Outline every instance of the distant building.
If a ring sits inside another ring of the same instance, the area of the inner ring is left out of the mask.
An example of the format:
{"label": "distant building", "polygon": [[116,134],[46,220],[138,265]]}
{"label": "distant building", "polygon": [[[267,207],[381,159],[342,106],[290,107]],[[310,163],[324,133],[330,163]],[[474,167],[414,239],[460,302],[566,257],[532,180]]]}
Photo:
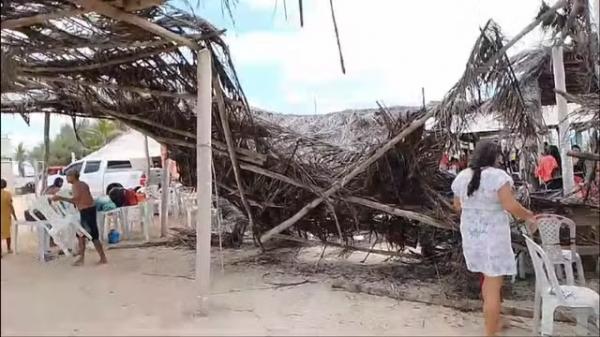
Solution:
{"label": "distant building", "polygon": [[9,139],[7,135],[2,135],[1,138],[0,151],[1,149],[0,156],[2,160],[11,160],[13,156],[14,152],[10,138]]}

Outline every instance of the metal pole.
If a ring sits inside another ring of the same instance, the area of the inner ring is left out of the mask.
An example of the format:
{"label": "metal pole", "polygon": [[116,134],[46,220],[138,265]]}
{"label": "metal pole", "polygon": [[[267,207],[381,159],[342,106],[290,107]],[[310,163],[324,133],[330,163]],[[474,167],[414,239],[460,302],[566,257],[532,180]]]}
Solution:
{"label": "metal pole", "polygon": [[197,203],[198,207],[196,223],[196,250],[195,279],[198,291],[199,313],[203,315],[208,315],[208,299],[210,288],[210,256],[211,232],[212,182],[211,169],[212,153],[211,149],[212,113],[212,88],[211,83],[212,79],[211,56],[207,49],[198,51],[197,63],[197,104],[196,108],[197,122],[197,156],[196,160],[197,172]]}
{"label": "metal pole", "polygon": [[150,179],[151,167],[152,166],[151,161],[149,150],[149,145],[148,136],[146,135],[144,135],[144,147],[146,159],[147,168],[146,173],[147,182],[146,184],[147,186]]}
{"label": "metal pole", "polygon": [[[571,148],[569,135],[570,127],[566,100],[562,95],[556,94],[557,111],[559,124],[559,143],[561,158],[563,189],[563,195],[569,195],[574,189],[574,180],[572,158],[566,154]],[[553,69],[555,85],[556,89],[566,93],[565,73],[563,59],[563,48],[560,46],[554,46],[552,50]]]}
{"label": "metal pole", "polygon": [[167,231],[168,209],[170,188],[169,184],[170,178],[169,176],[170,172],[169,168],[170,160],[166,156],[163,162],[161,189],[162,187],[161,200],[160,225],[161,237],[167,237]]}

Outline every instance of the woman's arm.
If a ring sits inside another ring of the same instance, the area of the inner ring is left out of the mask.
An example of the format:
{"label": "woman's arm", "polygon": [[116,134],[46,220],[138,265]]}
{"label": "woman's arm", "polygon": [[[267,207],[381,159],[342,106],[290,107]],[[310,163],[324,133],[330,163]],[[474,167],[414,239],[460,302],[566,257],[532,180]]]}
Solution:
{"label": "woman's arm", "polygon": [[515,198],[511,187],[509,183],[507,183],[501,187],[498,192],[498,196],[501,204],[503,208],[514,216],[518,218],[529,222],[529,228],[531,234],[536,230],[532,221],[535,214],[521,205]]}

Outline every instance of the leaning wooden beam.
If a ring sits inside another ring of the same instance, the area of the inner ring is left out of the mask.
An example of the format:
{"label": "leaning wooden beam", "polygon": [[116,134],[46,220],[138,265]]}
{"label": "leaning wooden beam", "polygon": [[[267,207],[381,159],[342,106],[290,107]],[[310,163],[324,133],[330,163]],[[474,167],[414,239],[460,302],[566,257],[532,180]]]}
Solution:
{"label": "leaning wooden beam", "polygon": [[555,13],[556,10],[563,7],[567,4],[567,0],[559,0],[543,14],[532,22],[527,26],[512,39],[506,44],[495,54],[482,66],[477,69],[477,72],[480,73],[487,72],[497,60],[503,56],[506,52],[510,48],[523,37],[530,32],[542,22]]}
{"label": "leaning wooden beam", "polygon": [[60,10],[55,12],[49,13],[40,14],[22,18],[14,19],[2,20],[1,25],[1,29],[15,29],[29,26],[39,24],[44,24],[51,20],[56,20],[61,19],[67,17],[77,16],[88,12],[87,10],[77,9],[71,9],[67,10]]}
{"label": "leaning wooden beam", "polygon": [[122,90],[134,92],[143,95],[149,95],[159,97],[163,97],[187,99],[193,99],[195,95],[184,93],[179,93],[155,90],[145,88],[130,86],[124,86],[116,84],[110,84],[85,81],[56,77],[31,75],[25,75],[37,80],[41,80],[51,82],[60,83],[73,86],[76,85],[86,86],[116,90],[120,91]]}
{"label": "leaning wooden beam", "polygon": [[580,152],[568,151],[567,154],[568,156],[587,160],[596,161],[600,161],[600,154],[588,152]]}
{"label": "leaning wooden beam", "polygon": [[440,223],[434,219],[426,215],[415,212],[399,209],[394,207],[370,200],[358,197],[351,196],[349,197],[344,197],[343,200],[356,204],[375,209],[397,216],[407,218],[413,220],[438,228],[446,230],[452,230],[456,231],[458,228],[447,225]]}
{"label": "leaning wooden beam", "polygon": [[[370,208],[376,209],[389,214],[414,220],[438,228],[446,230],[457,230],[457,228],[441,223],[426,215],[411,211],[401,209],[388,205],[383,204],[370,200],[358,197],[351,196],[349,197],[335,197],[344,201]],[[239,168],[245,170],[287,183],[294,186],[305,189],[314,193],[319,194],[320,188],[303,184],[279,173],[273,172],[263,168],[247,164],[241,164]]]}
{"label": "leaning wooden beam", "polygon": [[76,4],[86,9],[111,18],[120,21],[126,22],[146,30],[159,36],[186,46],[194,50],[198,50],[202,49],[197,43],[180,35],[166,29],[141,17],[128,13],[101,1],[97,0],[69,0],[69,2]]}
{"label": "leaning wooden beam", "polygon": [[433,116],[433,110],[428,112],[420,118],[414,121],[406,128],[384,145],[378,149],[367,159],[362,163],[356,167],[348,174],[337,181],[319,197],[315,199],[304,207],[294,215],[280,224],[270,230],[261,237],[262,242],[269,240],[273,235],[280,233],[293,225],[299,220],[323,202],[327,198],[328,198],[341,189],[350,181],[361,173],[406,137],[416,130],[423,126],[427,120]]}
{"label": "leaning wooden beam", "polygon": [[[227,115],[221,86],[217,78],[213,77],[213,88],[215,92],[215,97],[217,102],[217,106],[221,122],[223,129],[227,147],[231,162],[242,205],[246,211],[250,226],[253,232],[256,233],[255,223],[253,219],[252,212],[245,195],[243,183],[241,178],[239,164],[234,146],[235,146],[233,136],[229,124],[229,120]],[[238,233],[242,239],[246,229],[243,225],[239,233]]]}
{"label": "leaning wooden beam", "polygon": [[[121,48],[129,49],[134,48],[141,48],[148,49],[155,48],[175,43],[174,41],[162,39],[153,39],[148,41],[120,42],[109,41],[104,43],[91,44],[87,41],[81,43],[64,46],[48,47],[44,47],[36,46],[23,49],[23,52],[27,54],[32,53],[56,53],[63,54],[71,52],[74,50],[84,48],[90,48],[96,51]],[[194,40],[208,40],[221,35],[227,31],[223,29],[217,31],[198,34],[189,34],[181,35],[186,38]]]}

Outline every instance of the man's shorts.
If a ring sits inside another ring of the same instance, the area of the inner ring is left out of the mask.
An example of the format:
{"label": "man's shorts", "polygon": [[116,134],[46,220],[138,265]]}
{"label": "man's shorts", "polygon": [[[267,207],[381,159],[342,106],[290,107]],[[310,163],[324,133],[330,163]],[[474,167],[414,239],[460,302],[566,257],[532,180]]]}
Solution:
{"label": "man's shorts", "polygon": [[83,228],[89,233],[93,240],[99,240],[99,232],[97,224],[97,215],[95,206],[81,210],[80,209],[81,223]]}

